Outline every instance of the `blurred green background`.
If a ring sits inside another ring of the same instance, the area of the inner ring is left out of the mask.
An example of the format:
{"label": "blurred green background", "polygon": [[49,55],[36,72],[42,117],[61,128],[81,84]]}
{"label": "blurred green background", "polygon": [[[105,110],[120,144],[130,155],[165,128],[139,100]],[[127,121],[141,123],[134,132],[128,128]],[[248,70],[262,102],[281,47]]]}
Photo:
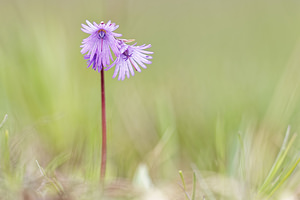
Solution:
{"label": "blurred green background", "polygon": [[[101,129],[100,106],[100,74],[90,69],[86,69],[86,63],[80,51],[81,40],[89,36],[80,30],[82,23],[86,20],[98,22],[111,20],[120,26],[115,32],[123,34],[123,38],[135,39],[138,44],[153,44],[149,50],[154,52],[153,63],[133,77],[124,81],[112,79],[113,69],[105,73],[108,127],[108,179],[119,177],[132,179],[139,164],[144,162],[148,166],[151,178],[154,182],[178,180],[178,169],[189,171],[193,162],[201,171],[210,171],[231,176],[237,173],[235,161],[239,146],[238,133],[248,146],[247,168],[250,181],[260,185],[271,166],[282,142],[287,126],[291,125],[291,132],[300,132],[300,106],[299,92],[300,80],[300,2],[292,0],[252,0],[173,1],[143,0],[105,1],[54,0],[50,1],[18,0],[1,0],[0,15],[0,119],[8,113],[8,119],[3,128],[9,132],[12,165],[26,166],[25,174],[36,170],[35,159],[45,168],[52,162],[55,169],[69,177],[80,176],[93,180],[98,180],[100,160]],[[300,146],[298,137],[291,153],[298,152]]]}

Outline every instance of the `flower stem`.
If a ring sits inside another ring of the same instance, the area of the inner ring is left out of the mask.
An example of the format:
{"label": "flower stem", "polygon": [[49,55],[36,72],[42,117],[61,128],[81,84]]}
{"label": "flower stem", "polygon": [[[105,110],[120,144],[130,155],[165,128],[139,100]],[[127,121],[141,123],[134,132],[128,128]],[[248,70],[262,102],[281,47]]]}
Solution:
{"label": "flower stem", "polygon": [[102,111],[102,143],[101,160],[101,165],[100,178],[100,182],[103,183],[104,183],[105,173],[106,169],[107,151],[107,147],[106,130],[106,117],[105,100],[105,93],[104,76],[104,68],[102,65],[101,76],[101,91]]}

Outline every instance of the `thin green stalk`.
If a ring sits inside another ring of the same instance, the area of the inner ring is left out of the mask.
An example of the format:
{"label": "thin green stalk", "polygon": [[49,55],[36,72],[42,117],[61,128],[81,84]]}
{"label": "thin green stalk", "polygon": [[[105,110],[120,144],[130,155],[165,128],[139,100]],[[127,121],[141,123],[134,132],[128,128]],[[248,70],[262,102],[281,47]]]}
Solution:
{"label": "thin green stalk", "polygon": [[181,178],[183,186],[183,189],[185,193],[186,197],[187,200],[190,200],[190,198],[187,192],[186,187],[186,186],[183,174],[181,170],[179,170],[179,174]]}
{"label": "thin green stalk", "polygon": [[10,153],[9,142],[9,134],[8,130],[5,130],[5,138],[4,142],[5,140],[4,147],[4,162],[6,163],[3,163],[5,167],[5,170],[10,173],[12,172],[11,169]]}

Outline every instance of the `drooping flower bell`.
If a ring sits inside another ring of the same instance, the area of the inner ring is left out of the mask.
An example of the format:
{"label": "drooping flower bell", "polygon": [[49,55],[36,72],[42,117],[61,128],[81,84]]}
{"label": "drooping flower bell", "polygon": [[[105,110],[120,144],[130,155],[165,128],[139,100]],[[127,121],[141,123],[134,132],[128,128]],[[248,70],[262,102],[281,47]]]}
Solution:
{"label": "drooping flower bell", "polygon": [[136,46],[135,47],[136,43],[132,45],[128,45],[123,42],[128,40],[119,40],[118,42],[120,46],[120,55],[110,66],[105,69],[108,70],[114,66],[115,66],[115,70],[113,76],[114,79],[119,73],[118,80],[124,80],[127,75],[129,79],[130,75],[134,76],[134,70],[140,72],[141,72],[140,66],[144,68],[147,68],[145,64],[149,64],[153,63],[147,59],[152,59],[152,56],[146,55],[147,54],[152,54],[154,53],[149,51],[143,50],[151,47],[151,44],[146,45]]}
{"label": "drooping flower bell", "polygon": [[101,22],[100,25],[93,21],[93,24],[86,20],[87,25],[83,24],[81,30],[86,33],[91,35],[87,38],[83,39],[82,45],[79,47],[82,47],[81,53],[83,54],[88,53],[83,57],[88,60],[88,68],[93,63],[93,69],[99,72],[101,71],[103,67],[106,67],[110,65],[110,60],[114,61],[111,51],[115,54],[116,58],[120,56],[120,47],[118,42],[115,38],[123,35],[114,32],[119,26],[114,23],[112,23],[109,20],[108,23]]}

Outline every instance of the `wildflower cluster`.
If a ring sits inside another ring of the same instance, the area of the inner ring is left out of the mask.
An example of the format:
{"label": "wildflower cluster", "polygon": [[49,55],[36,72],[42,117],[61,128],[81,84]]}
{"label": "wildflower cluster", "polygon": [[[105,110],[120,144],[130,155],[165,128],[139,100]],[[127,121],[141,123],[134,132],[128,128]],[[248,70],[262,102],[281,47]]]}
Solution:
{"label": "wildflower cluster", "polygon": [[[118,74],[118,80],[124,80],[126,76],[129,78],[131,73],[132,77],[135,71],[141,72],[140,67],[146,68],[146,64],[151,64],[151,61],[148,60],[153,58],[146,54],[153,54],[153,52],[148,51],[144,50],[152,46],[150,44],[146,45],[136,46],[136,43],[132,45],[128,45],[127,43],[133,40],[120,39],[116,38],[123,35],[114,32],[119,26],[109,21],[105,24],[103,21],[99,24],[95,23],[96,22],[91,23],[87,20],[87,25],[83,24],[81,30],[86,33],[90,34],[90,36],[84,39],[81,46],[82,47],[81,54],[87,54],[83,56],[87,61],[88,65],[88,69],[91,65],[93,69],[99,72],[104,69],[108,70],[115,66],[115,70],[113,76],[114,79]],[[115,56],[115,60],[112,54],[112,52]],[[109,61],[113,61],[112,65]]]}

